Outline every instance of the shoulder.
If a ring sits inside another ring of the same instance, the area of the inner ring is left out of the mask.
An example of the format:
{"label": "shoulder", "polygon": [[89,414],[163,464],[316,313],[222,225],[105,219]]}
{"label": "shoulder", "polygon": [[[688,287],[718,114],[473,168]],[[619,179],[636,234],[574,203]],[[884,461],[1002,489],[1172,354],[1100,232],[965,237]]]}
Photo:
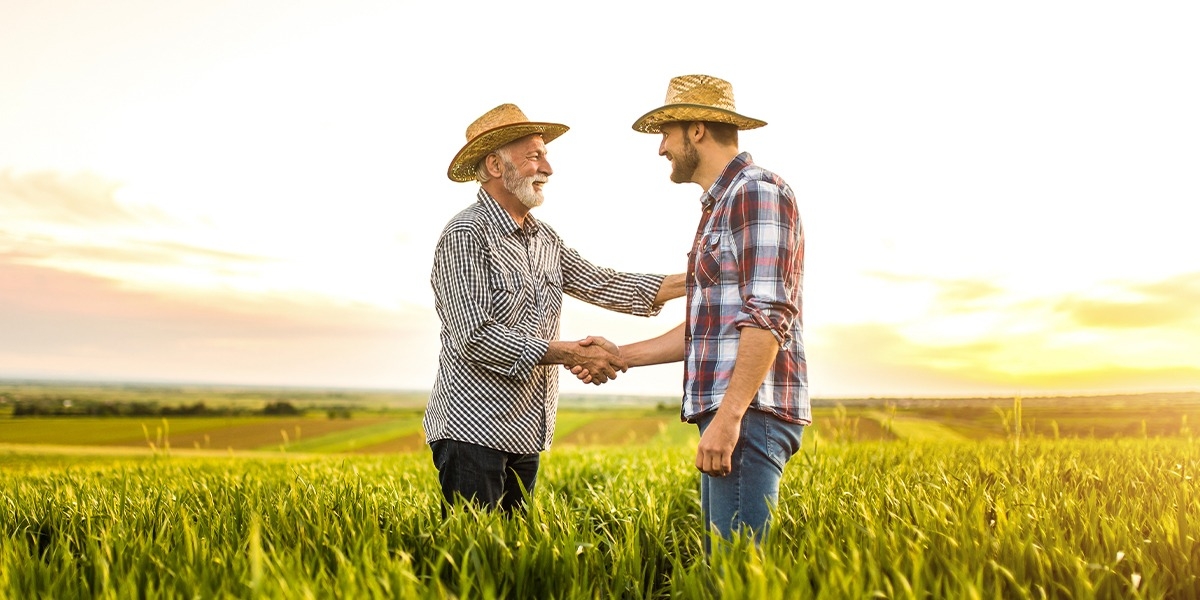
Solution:
{"label": "shoulder", "polygon": [[783,178],[777,174],[760,166],[751,164],[740,172],[734,185],[734,189],[741,194],[768,195],[781,196],[787,198],[794,198],[793,191]]}
{"label": "shoulder", "polygon": [[755,165],[750,165],[739,174],[731,188],[732,195],[731,206],[735,214],[745,218],[794,221],[798,219],[798,203],[790,186],[779,175]]}
{"label": "shoulder", "polygon": [[752,172],[748,172],[737,180],[731,190],[731,204],[741,210],[768,210],[788,212],[795,209],[797,202],[792,190],[783,179],[766,170],[756,169]]}
{"label": "shoulder", "polygon": [[447,222],[443,229],[443,236],[451,232],[482,231],[487,225],[486,213],[478,202],[468,206],[451,218]]}
{"label": "shoulder", "polygon": [[443,228],[438,238],[437,247],[439,251],[454,248],[461,249],[467,246],[475,246],[486,243],[488,223],[487,215],[477,202],[465,208],[449,220]]}

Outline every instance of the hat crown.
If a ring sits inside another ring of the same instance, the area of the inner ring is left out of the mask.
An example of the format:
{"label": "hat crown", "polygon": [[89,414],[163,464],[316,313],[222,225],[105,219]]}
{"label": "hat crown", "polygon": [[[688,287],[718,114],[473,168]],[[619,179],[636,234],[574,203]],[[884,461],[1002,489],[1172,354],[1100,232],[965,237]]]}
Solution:
{"label": "hat crown", "polygon": [[713,107],[731,111],[736,111],[732,86],[728,81],[715,77],[706,75],[685,75],[672,78],[669,82],[665,105],[680,104],[693,104]]}
{"label": "hat crown", "polygon": [[674,77],[669,82],[665,104],[645,114],[633,123],[633,130],[647,133],[661,133],[662,126],[668,123],[698,121],[724,123],[736,126],[738,130],[754,129],[766,125],[765,121],[739,114],[735,108],[732,84],[723,79],[707,75],[694,74]]}
{"label": "hat crown", "polygon": [[548,144],[569,129],[566,125],[547,122],[531,122],[515,104],[507,103],[493,108],[470,124],[466,130],[466,143],[453,159],[447,173],[451,181],[464,182],[475,178],[475,168],[478,162],[489,153],[509,143],[529,135],[541,135],[544,142]]}
{"label": "hat crown", "polygon": [[530,122],[525,114],[515,104],[507,103],[498,106],[489,111],[470,124],[466,131],[466,140],[470,141],[487,131],[512,124]]}

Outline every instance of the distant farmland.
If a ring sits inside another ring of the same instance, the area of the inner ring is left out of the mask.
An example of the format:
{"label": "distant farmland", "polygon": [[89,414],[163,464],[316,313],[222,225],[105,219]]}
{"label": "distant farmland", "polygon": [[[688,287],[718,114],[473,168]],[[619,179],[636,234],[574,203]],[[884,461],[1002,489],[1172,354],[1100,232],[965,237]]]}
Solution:
{"label": "distant farmland", "polygon": [[[420,420],[426,396],[423,392],[382,392],[179,387],[21,384],[0,384],[0,445],[10,448],[41,445],[105,449],[140,449],[153,452],[176,450],[287,453],[383,453],[417,451],[425,447]],[[1029,438],[1144,438],[1189,436],[1200,421],[1200,393],[1055,398],[849,399],[815,401],[814,425],[805,432],[805,443],[868,441],[1005,439],[1014,435],[1020,411],[1020,435]],[[555,440],[557,445],[570,446],[643,444],[658,439],[684,442],[696,438],[695,428],[679,422],[676,398],[569,396],[562,400]],[[86,403],[132,403],[155,406],[203,405],[254,410],[273,403],[285,403],[299,411],[293,416],[260,416],[84,417],[72,416],[23,418],[10,417],[13,405],[34,401],[80,406]]]}

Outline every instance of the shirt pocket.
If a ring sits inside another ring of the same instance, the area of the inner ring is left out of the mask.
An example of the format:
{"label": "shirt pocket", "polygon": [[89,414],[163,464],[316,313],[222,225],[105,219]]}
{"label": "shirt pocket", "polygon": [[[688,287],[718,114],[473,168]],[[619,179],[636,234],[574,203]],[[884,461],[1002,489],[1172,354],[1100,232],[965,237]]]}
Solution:
{"label": "shirt pocket", "polygon": [[556,269],[545,272],[541,280],[543,284],[541,303],[541,309],[548,322],[557,323],[558,317],[561,311],[563,296],[563,282],[561,270]]}
{"label": "shirt pocket", "polygon": [[737,278],[733,268],[736,264],[728,237],[720,234],[711,234],[701,239],[698,245],[695,269],[696,284],[702,287],[708,287],[725,283],[736,282]]}
{"label": "shirt pocket", "polygon": [[522,291],[520,274],[493,267],[489,273],[489,295],[491,302],[491,316],[500,323],[512,326],[520,318]]}

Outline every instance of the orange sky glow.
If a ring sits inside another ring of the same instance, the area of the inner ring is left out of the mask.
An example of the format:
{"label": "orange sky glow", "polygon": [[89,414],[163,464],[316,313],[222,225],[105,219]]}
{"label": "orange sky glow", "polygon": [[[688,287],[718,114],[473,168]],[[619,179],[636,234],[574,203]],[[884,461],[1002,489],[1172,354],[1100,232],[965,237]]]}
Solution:
{"label": "orange sky glow", "polygon": [[[1200,213],[1200,98],[1199,8],[1183,2],[1146,5],[1017,2],[988,7],[945,2],[743,6],[771,19],[732,27],[726,44],[646,25],[640,4],[616,2],[584,28],[567,7],[545,2],[534,30],[519,15],[491,15],[487,5],[360,1],[227,3],[124,0],[92,5],[18,1],[0,7],[0,56],[13,57],[0,73],[0,377],[428,390],[434,379],[438,329],[428,278],[436,236],[447,219],[473,201],[475,185],[450,183],[444,175],[470,121],[498,103],[515,102],[533,119],[567,123],[572,130],[548,146],[555,171],[537,215],[596,264],[637,272],[679,272],[696,223],[699,188],[672,184],[656,138],[631,131],[632,120],[661,103],[670,76],[706,72],[732,81],[740,111],[770,124],[741,136],[742,148],[788,180],[798,195],[807,238],[804,315],[812,394],[816,397],[1030,395],[1200,390],[1200,260],[1193,231]],[[560,332],[566,340],[598,333],[623,344],[659,334],[683,320],[681,300],[650,320],[614,314],[568,299]],[[565,393],[677,395],[683,371],[678,364],[635,370],[600,388],[563,379]],[[662,14],[708,14],[724,4],[690,1]]]}

